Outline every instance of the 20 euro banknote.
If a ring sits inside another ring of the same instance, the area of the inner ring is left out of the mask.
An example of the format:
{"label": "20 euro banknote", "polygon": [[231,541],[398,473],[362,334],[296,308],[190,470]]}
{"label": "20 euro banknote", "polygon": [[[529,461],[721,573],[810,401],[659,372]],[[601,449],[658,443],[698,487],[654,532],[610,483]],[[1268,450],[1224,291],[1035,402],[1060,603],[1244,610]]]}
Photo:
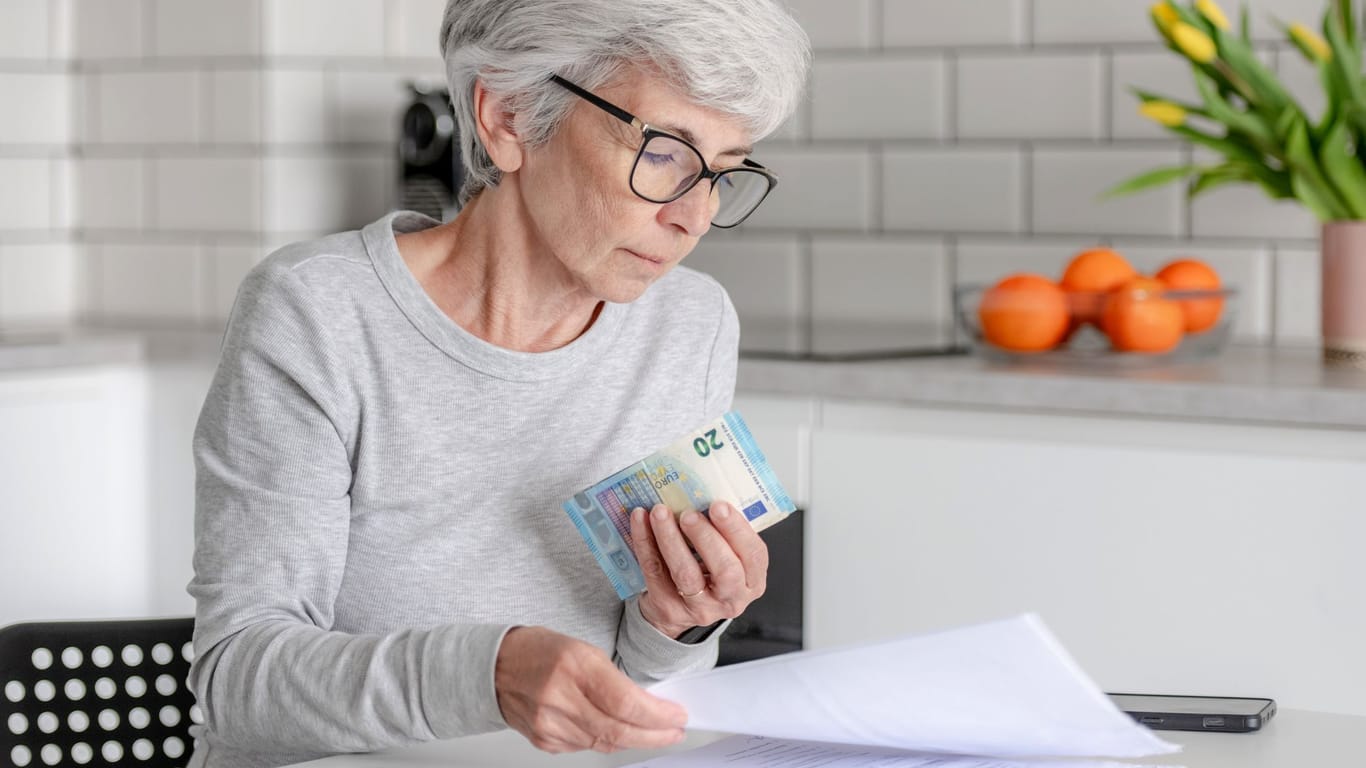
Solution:
{"label": "20 euro banknote", "polygon": [[785,519],[795,509],[738,412],[730,411],[642,460],[619,471],[576,494],[562,504],[622,600],[645,590],[645,579],[632,550],[629,515],[637,506],[649,510],[662,503],[678,515],[689,509],[705,513],[714,501],[725,501],[741,511],[757,532]]}

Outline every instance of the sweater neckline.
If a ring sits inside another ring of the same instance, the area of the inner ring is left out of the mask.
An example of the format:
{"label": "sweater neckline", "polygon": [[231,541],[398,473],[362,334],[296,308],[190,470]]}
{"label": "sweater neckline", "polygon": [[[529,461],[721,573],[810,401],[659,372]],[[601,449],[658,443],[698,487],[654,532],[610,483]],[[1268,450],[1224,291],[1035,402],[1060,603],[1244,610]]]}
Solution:
{"label": "sweater neckline", "polygon": [[394,211],[363,228],[361,232],[364,246],[386,290],[410,323],[431,343],[452,359],[468,367],[494,377],[514,381],[538,381],[566,376],[591,360],[600,359],[608,354],[621,328],[630,306],[605,301],[597,317],[585,332],[565,346],[544,352],[524,352],[497,346],[474,335],[449,318],[434,302],[408,268],[398,249],[395,234],[415,232],[437,226],[441,223],[423,214],[409,211]]}

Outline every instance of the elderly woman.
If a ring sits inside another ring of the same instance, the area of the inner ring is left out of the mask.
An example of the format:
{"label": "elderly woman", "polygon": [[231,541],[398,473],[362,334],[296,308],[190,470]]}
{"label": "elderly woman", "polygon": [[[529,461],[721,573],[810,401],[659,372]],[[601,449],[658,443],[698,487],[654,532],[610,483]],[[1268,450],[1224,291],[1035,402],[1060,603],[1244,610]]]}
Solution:
{"label": "elderly woman", "polygon": [[197,475],[195,576],[188,589],[198,601],[192,686],[205,715],[192,765],[263,766],[511,727],[548,751],[657,747],[680,739],[687,712],[636,685],[715,664],[719,629],[764,591],[768,553],[741,514],[718,503],[708,516],[634,509],[631,533],[649,590],[623,604],[559,505],[572,494],[728,409],[733,394],[739,326],[732,305],[716,281],[677,265],[711,226],[735,226],[763,201],[776,177],[749,157],[753,143],[779,125],[798,103],[809,59],[806,37],[777,0],[449,0],[440,34],[467,164],[466,206],[449,224],[401,211],[354,231],[286,247],[266,259],[242,284],[194,441]]}

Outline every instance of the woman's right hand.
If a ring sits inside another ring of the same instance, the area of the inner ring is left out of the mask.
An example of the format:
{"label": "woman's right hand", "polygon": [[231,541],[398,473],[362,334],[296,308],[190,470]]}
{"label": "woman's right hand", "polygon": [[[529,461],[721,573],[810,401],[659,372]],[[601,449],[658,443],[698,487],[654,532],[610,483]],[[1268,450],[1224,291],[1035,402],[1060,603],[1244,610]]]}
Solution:
{"label": "woman's right hand", "polygon": [[508,725],[528,738],[534,746],[551,754],[589,749],[610,753],[621,749],[660,748],[682,740],[688,713],[681,705],[650,695],[619,670],[600,648],[542,627],[525,626],[513,628],[505,635],[496,658],[495,682],[498,704]]}

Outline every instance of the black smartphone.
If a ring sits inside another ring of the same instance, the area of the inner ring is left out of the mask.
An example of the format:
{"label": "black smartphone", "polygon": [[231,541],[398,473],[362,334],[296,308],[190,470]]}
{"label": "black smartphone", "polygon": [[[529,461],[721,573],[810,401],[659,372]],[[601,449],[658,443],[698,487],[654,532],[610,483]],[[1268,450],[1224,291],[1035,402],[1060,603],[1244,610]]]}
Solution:
{"label": "black smartphone", "polygon": [[1117,706],[1140,723],[1152,729],[1229,732],[1245,733],[1259,730],[1276,712],[1275,700],[1267,698],[1136,694],[1121,693],[1109,693],[1110,698]]}

